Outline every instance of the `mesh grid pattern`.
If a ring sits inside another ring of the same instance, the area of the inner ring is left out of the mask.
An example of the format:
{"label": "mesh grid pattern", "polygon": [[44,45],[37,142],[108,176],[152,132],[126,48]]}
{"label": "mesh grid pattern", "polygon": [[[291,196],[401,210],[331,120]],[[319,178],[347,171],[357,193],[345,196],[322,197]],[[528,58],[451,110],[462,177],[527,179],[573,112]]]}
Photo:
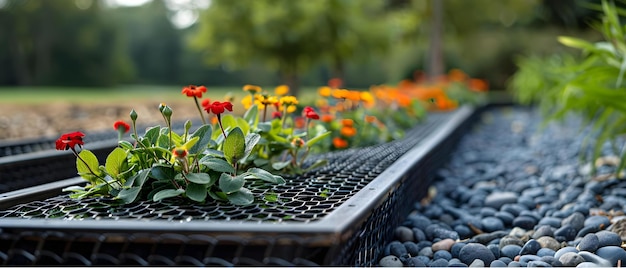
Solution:
{"label": "mesh grid pattern", "polygon": [[[236,206],[223,202],[209,201],[205,204],[196,204],[180,199],[167,199],[160,202],[145,201],[127,205],[113,206],[114,201],[103,198],[90,198],[79,200],[71,199],[66,194],[44,200],[21,204],[0,212],[0,217],[84,219],[102,219],[106,218],[119,219],[161,220],[174,221],[219,220],[237,220],[263,222],[276,222],[289,221],[308,222],[317,220],[330,213],[375,178],[397,159],[420,142],[422,137],[430,133],[436,128],[438,120],[434,118],[407,133],[406,138],[390,142],[386,144],[357,149],[351,149],[316,156],[326,158],[329,164],[308,174],[286,178],[287,183],[282,185],[268,185],[264,183],[255,183],[246,185],[255,195],[257,203],[247,206]],[[276,202],[263,201],[265,194],[277,196]],[[312,157],[309,161],[316,160]]]}
{"label": "mesh grid pattern", "polygon": [[[369,147],[336,152],[315,156],[328,159],[329,164],[303,176],[289,177],[285,185],[248,185],[255,194],[256,200],[252,206],[239,207],[220,202],[193,204],[173,199],[160,202],[143,202],[121,206],[111,206],[112,201],[102,198],[74,200],[65,195],[20,204],[0,212],[0,223],[5,219],[24,221],[24,227],[0,228],[0,263],[7,265],[153,265],[234,266],[297,266],[342,265],[360,266],[375,265],[385,245],[393,236],[392,226],[400,222],[415,200],[422,198],[430,183],[431,175],[449,153],[454,138],[449,137],[403,174],[401,180],[374,210],[363,215],[355,222],[342,221],[339,225],[348,226],[342,233],[322,232],[289,233],[289,226],[296,223],[314,226],[370,183],[404,154],[421,143],[425,137],[437,131],[439,125],[449,119],[450,114],[431,114],[425,122],[408,132],[404,139]],[[91,231],[80,226],[98,219],[145,221],[155,222],[182,221],[201,222],[210,221],[242,221],[252,223],[264,223],[283,222],[286,231],[254,231],[244,234],[228,231],[189,232],[172,230],[141,233],[136,229],[115,232]],[[28,219],[43,219],[67,221],[74,231],[45,231],[49,228],[28,228]],[[274,202],[263,201],[262,196],[267,193],[275,194],[279,199]],[[460,136],[460,127],[456,127],[456,137]]]}

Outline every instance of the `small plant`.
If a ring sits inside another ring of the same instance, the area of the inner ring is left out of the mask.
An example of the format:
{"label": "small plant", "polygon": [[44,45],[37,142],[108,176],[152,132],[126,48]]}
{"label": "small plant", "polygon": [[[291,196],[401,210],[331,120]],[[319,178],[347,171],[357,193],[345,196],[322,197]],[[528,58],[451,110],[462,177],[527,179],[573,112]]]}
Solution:
{"label": "small plant", "polygon": [[[259,167],[247,165],[247,161],[261,140],[261,134],[248,132],[249,127],[245,127],[247,134],[239,126],[225,123],[222,114],[227,111],[232,111],[232,103],[206,100],[201,104],[206,112],[216,116],[219,130],[214,129],[212,125],[204,124],[192,133],[189,132],[192,126],[191,121],[186,121],[182,135],[171,130],[173,109],[163,103],[159,107],[159,111],[163,116],[166,126],[149,127],[141,137],[136,130],[137,113],[133,110],[130,114],[134,143],[121,139],[121,134],[130,130],[130,125],[120,121],[113,125],[120,132],[119,146],[109,154],[104,165],[100,165],[95,155],[90,150],[82,149],[84,133],[76,132],[62,135],[56,143],[57,150],[70,150],[76,155],[78,174],[89,182],[85,187],[75,186],[64,189],[71,192],[71,197],[78,198],[89,196],[112,196],[124,203],[131,203],[140,198],[157,201],[167,198],[182,196],[197,202],[205,202],[208,197],[240,205],[251,204],[254,199],[250,190],[244,187],[247,180],[254,179],[280,184],[285,182],[283,178]],[[185,87],[183,94],[191,93],[197,103],[197,98],[201,98],[201,87]]]}
{"label": "small plant", "polygon": [[[602,21],[595,26],[603,35],[605,40],[593,43],[572,37],[558,37],[559,42],[569,47],[581,50],[583,56],[579,58],[569,55],[553,55],[548,58],[531,57],[518,59],[519,69],[511,81],[510,88],[519,102],[528,104],[537,103],[546,117],[546,121],[563,120],[567,114],[575,114],[584,120],[585,125],[589,126],[590,131],[585,140],[583,151],[587,152],[589,141],[594,143],[589,157],[594,161],[601,156],[603,145],[610,142],[613,153],[619,156],[621,160],[616,170],[617,177],[626,164],[626,144],[618,145],[619,137],[626,133],[626,88],[624,78],[626,71],[626,27],[620,23],[619,13],[624,15],[626,11],[616,7],[612,2],[602,1],[601,5],[596,7],[603,11]],[[580,155],[589,159],[586,153]],[[596,173],[594,164],[592,174]]]}

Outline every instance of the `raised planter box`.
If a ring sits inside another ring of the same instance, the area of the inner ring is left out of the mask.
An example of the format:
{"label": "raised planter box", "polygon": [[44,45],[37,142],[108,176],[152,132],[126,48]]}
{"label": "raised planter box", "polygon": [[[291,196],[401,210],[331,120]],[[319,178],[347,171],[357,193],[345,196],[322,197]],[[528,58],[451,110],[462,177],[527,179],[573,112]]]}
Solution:
{"label": "raised planter box", "polygon": [[[319,155],[329,160],[329,165],[303,176],[287,178],[287,183],[269,188],[250,185],[258,200],[253,205],[242,207],[221,203],[196,204],[169,202],[145,202],[123,206],[111,206],[109,200],[103,199],[74,200],[59,192],[61,188],[81,182],[76,178],[0,194],[0,261],[5,265],[218,265],[232,266],[251,265],[257,266],[332,265],[366,266],[375,265],[383,250],[384,244],[392,239],[393,229],[411,209],[414,202],[424,197],[436,169],[442,165],[480,108],[462,107],[452,112],[430,114],[426,121],[407,133],[406,138],[385,144]],[[270,192],[278,197],[276,201],[262,201],[262,195]]]}

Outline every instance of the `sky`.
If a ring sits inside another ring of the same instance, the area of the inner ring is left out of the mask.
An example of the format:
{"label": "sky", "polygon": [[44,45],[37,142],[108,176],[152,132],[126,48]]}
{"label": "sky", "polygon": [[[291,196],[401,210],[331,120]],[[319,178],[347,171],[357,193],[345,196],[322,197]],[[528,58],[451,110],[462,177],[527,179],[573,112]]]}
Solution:
{"label": "sky", "polygon": [[[167,0],[166,4],[169,9],[173,11],[173,15],[169,18],[177,28],[186,28],[190,26],[197,21],[198,17],[198,8],[207,8],[210,4],[210,0]],[[107,0],[107,3],[112,6],[137,6],[145,4],[153,0]]]}

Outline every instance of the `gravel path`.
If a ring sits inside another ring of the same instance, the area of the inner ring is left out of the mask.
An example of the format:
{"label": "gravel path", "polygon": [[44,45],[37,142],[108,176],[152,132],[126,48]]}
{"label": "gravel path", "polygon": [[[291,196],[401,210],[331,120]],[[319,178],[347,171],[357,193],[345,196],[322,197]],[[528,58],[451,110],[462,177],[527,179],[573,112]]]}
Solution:
{"label": "gravel path", "polygon": [[[626,218],[623,211],[626,206],[626,181],[603,176],[591,178],[588,165],[581,164],[578,160],[581,144],[580,124],[571,119],[567,124],[552,124],[544,129],[540,127],[541,118],[536,110],[524,108],[494,108],[483,114],[481,122],[462,139],[450,162],[437,173],[434,185],[437,193],[418,203],[403,225],[396,228],[395,240],[387,245],[383,256],[379,261],[380,266],[437,266],[547,267],[553,266],[588,267],[620,266],[626,264],[626,252],[621,246],[626,237]],[[609,160],[599,168],[601,174],[611,172],[613,168]]]}

